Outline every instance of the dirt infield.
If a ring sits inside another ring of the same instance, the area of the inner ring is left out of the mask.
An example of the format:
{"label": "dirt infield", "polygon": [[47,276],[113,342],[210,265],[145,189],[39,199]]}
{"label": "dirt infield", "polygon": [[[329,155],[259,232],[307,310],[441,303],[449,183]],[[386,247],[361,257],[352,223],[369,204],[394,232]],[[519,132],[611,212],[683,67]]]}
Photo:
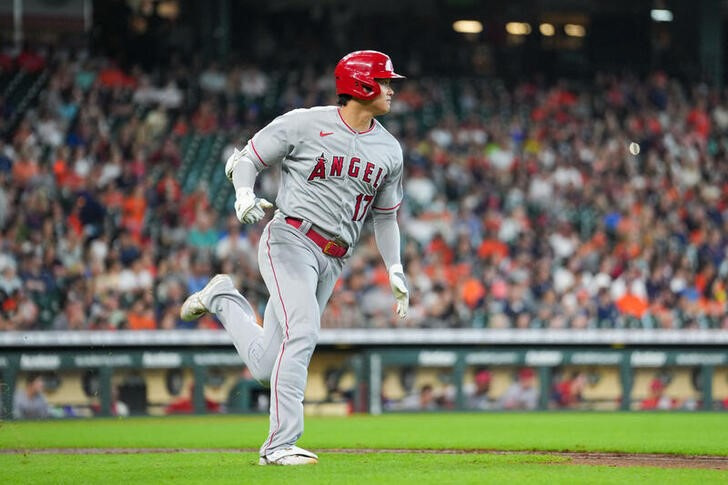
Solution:
{"label": "dirt infield", "polygon": [[[478,454],[511,455],[537,454],[568,458],[567,464],[580,465],[630,467],[631,466],[642,466],[666,468],[701,468],[721,470],[728,470],[728,456],[649,454],[594,452],[542,451],[509,451],[452,449],[358,449],[342,448],[334,449],[316,450],[323,454],[328,453],[353,454],[382,453],[402,454],[407,453],[440,454]],[[228,448],[215,449],[209,448],[47,448],[43,449],[0,449],[0,454],[18,454],[22,455],[43,454],[134,454],[157,453],[214,453],[257,452],[257,449],[247,448],[232,449]]]}

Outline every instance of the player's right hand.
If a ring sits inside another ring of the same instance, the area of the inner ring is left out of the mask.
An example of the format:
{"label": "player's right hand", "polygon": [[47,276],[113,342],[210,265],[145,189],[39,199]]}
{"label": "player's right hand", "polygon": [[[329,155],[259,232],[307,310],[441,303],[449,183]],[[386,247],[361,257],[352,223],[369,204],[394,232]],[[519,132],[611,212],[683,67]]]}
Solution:
{"label": "player's right hand", "polygon": [[408,312],[409,302],[409,292],[402,264],[393,264],[389,269],[389,274],[390,284],[392,291],[397,303],[396,310],[397,315],[401,318],[405,318]]}
{"label": "player's right hand", "polygon": [[259,222],[265,214],[265,209],[273,208],[273,204],[263,198],[257,198],[251,188],[243,187],[236,190],[236,198],[234,206],[238,220],[242,223],[247,224],[253,224]]}

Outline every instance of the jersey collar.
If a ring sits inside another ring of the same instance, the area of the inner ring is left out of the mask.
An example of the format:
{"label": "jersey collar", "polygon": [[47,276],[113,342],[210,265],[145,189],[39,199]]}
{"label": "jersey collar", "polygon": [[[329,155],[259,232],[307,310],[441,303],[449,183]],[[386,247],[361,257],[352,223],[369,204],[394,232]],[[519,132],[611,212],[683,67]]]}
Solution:
{"label": "jersey collar", "polygon": [[341,114],[340,110],[337,106],[337,112],[338,116],[341,121],[351,133],[356,134],[366,134],[372,132],[377,125],[376,119],[372,118],[372,122],[370,128],[364,131],[358,131],[353,128],[346,122]]}

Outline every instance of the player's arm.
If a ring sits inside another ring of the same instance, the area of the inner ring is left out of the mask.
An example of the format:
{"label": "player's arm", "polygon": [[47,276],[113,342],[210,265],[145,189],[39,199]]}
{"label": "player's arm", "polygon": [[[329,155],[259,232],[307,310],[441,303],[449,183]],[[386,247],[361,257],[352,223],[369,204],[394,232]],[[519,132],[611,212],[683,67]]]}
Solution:
{"label": "player's arm", "polygon": [[253,189],[258,171],[254,164],[244,155],[244,151],[239,151],[235,149],[234,153],[227,159],[225,171],[227,176],[232,182],[235,189],[236,198],[234,206],[237,218],[240,222],[248,224],[255,223],[261,220],[265,214],[265,210],[273,206],[270,202],[263,198],[256,197]]}
{"label": "player's arm", "polygon": [[294,123],[289,113],[277,118],[257,133],[241,151],[236,149],[226,162],[225,169],[226,176],[233,184],[236,194],[235,209],[238,219],[243,223],[256,223],[263,218],[265,210],[274,206],[265,199],[256,197],[253,189],[258,172],[280,162],[289,154],[293,147],[289,140],[293,139],[292,134]]}
{"label": "player's arm", "polygon": [[398,208],[400,207],[403,195],[401,178],[402,170],[401,157],[397,172],[387,179],[379,191],[373,205],[373,219],[376,243],[379,251],[388,270],[391,288],[397,302],[397,313],[402,319],[407,315],[409,303],[409,293],[400,256],[400,232],[396,217]]}
{"label": "player's arm", "polygon": [[409,293],[403,267],[400,258],[400,233],[396,218],[396,212],[380,213],[375,212],[373,216],[376,244],[388,270],[391,288],[397,302],[397,313],[402,319],[407,315],[409,302]]}

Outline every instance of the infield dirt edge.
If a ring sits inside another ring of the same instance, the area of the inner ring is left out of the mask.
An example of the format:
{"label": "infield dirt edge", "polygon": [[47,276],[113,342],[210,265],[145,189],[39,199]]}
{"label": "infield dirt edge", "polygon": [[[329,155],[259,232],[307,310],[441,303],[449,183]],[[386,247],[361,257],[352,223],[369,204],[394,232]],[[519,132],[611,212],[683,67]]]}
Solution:
{"label": "infield dirt edge", "polygon": [[[568,459],[566,461],[553,464],[629,467],[691,468],[705,469],[728,470],[728,456],[623,453],[611,452],[582,452],[535,450],[523,451],[481,450],[465,449],[408,449],[336,448],[330,449],[313,450],[320,453],[355,454],[377,453],[394,454],[481,454],[504,455],[547,455]],[[11,449],[0,449],[0,454],[11,455],[62,454],[87,455],[171,453],[251,453],[259,450],[251,448],[36,448],[30,449],[15,448]]]}

